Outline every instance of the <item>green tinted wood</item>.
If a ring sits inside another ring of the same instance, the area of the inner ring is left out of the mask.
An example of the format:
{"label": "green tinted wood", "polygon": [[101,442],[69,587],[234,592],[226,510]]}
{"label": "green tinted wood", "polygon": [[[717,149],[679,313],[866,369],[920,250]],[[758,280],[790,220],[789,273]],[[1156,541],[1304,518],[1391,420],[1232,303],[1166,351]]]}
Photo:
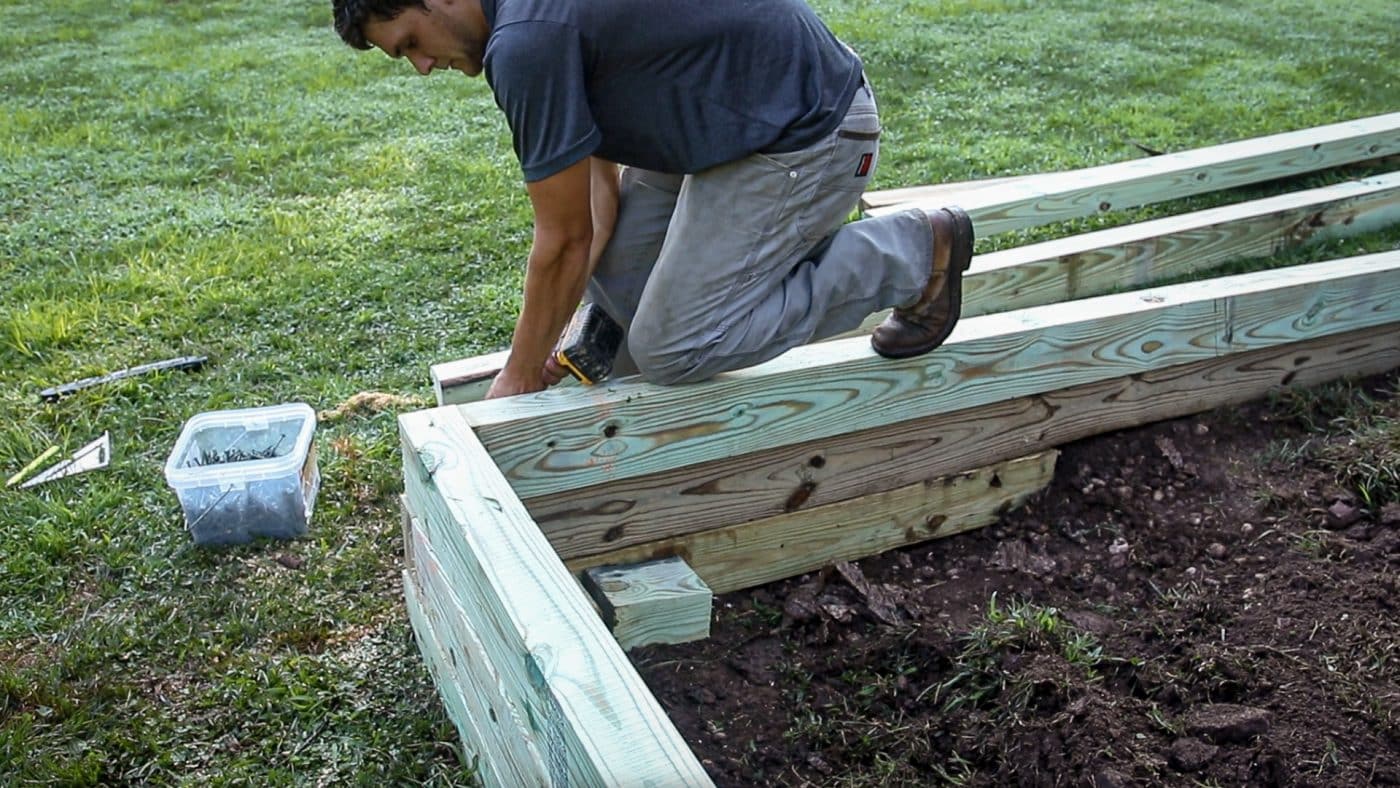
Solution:
{"label": "green tinted wood", "polygon": [[603,553],[634,545],[808,509],[986,465],[1089,436],[1251,400],[1284,387],[1314,385],[1348,375],[1378,374],[1400,366],[1400,327],[1389,325],[1212,359],[835,436],[821,440],[775,448],[599,486],[560,492],[525,502],[559,553],[567,558]]}
{"label": "green tinted wood", "polygon": [[646,560],[661,555],[683,556],[690,567],[716,594],[749,588],[818,569],[830,563],[861,559],[901,547],[989,525],[1007,508],[1017,506],[1052,480],[1058,451],[1051,451],[947,477],[932,479],[904,487],[797,512],[655,542],[573,561],[568,565],[575,571],[594,565]]}
{"label": "green tinted wood", "polygon": [[[456,727],[469,756],[474,756],[476,776],[483,786],[550,786],[549,777],[531,744],[517,730],[512,737],[514,748],[502,735],[501,724],[491,719],[490,704],[484,698],[482,677],[472,674],[463,663],[464,648],[454,643],[443,624],[441,611],[405,569],[403,575],[407,609],[416,640],[450,718]],[[505,715],[504,704],[499,704],[502,709],[497,715]]]}
{"label": "green tinted wood", "polygon": [[[1400,112],[1189,151],[1009,182],[960,196],[959,204],[970,214],[979,237],[1116,210],[1132,208],[1400,153]],[[888,206],[868,211],[876,217],[916,206],[933,210],[948,203],[940,197],[924,202]]]}
{"label": "green tinted wood", "polygon": [[415,588],[433,631],[419,637],[434,636],[460,686],[464,706],[479,737],[496,753],[492,762],[502,786],[557,784],[568,776],[561,771],[551,773],[536,742],[539,732],[530,726],[526,697],[513,695],[519,688],[505,682],[477,633],[486,625],[481,614],[463,600],[443,568],[425,533],[416,519],[412,530]]}
{"label": "green tinted wood", "polygon": [[536,394],[458,406],[518,495],[530,497],[637,476],[1126,375],[1383,324],[1400,318],[1400,251],[1134,292],[963,320],[948,343],[932,354],[899,362],[877,357],[863,338],[804,346],[766,364],[693,385],[670,387],[622,384]]}
{"label": "green tinted wood", "polygon": [[[1400,223],[1400,172],[1201,211],[1009,249],[976,257],[964,278],[963,316],[968,317],[1067,301],[1153,285],[1158,282],[1207,271],[1231,261],[1267,257],[1312,243],[1368,233]],[[866,333],[888,314],[888,309],[873,315],[847,337]]]}
{"label": "green tinted wood", "polygon": [[[1392,174],[1014,248],[976,257],[964,278],[963,316],[973,316],[1100,295],[1208,270],[1230,261],[1267,256],[1318,241],[1352,236],[1400,223],[1400,172]],[[436,365],[431,370],[440,405],[480,401],[506,353],[500,353]],[[888,314],[886,310],[871,315],[859,329],[835,338],[863,335]]]}
{"label": "green tinted wood", "polygon": [[671,557],[661,560],[592,567],[583,576],[585,588],[591,593],[619,644],[624,649],[653,644],[677,644],[708,638],[712,603],[712,591],[682,559]]}
{"label": "green tinted wood", "polygon": [[572,785],[710,785],[708,777],[595,613],[591,603],[562,564],[459,414],[450,408],[405,414],[399,418],[405,458],[405,493],[449,584],[509,699],[518,700],[552,778],[563,773]]}

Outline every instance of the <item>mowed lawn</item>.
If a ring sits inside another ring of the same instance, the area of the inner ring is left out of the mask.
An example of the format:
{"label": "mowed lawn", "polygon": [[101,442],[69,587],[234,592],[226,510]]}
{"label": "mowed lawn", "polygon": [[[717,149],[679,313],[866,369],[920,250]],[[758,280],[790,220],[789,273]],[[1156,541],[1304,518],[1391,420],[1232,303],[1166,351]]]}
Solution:
{"label": "mowed lawn", "polygon": [[[484,82],[446,73],[423,80],[405,64],[346,48],[331,31],[329,2],[297,0],[0,3],[0,477],[7,477],[52,445],[67,453],[109,430],[114,445],[111,467],[30,490],[0,490],[0,784],[443,784],[467,781],[471,773],[410,637],[400,589],[399,468],[395,412],[431,403],[428,365],[501,348],[510,336],[532,225],[507,131]],[[1393,1],[1055,2],[820,0],[818,10],[865,59],[885,121],[880,188],[1086,166],[1144,156],[1138,146],[1174,151],[1400,110],[1400,4]],[[402,397],[396,407],[323,422],[317,437],[323,483],[309,539],[220,550],[194,549],[161,468],[185,420],[202,411],[300,401],[327,410],[366,390]],[[38,401],[43,387],[185,354],[210,357],[202,372],[153,374],[87,390],[53,405]],[[1311,252],[1332,257],[1400,245],[1391,231]],[[1111,215],[1042,234],[1134,218]],[[1320,174],[1288,188],[1344,177]]]}

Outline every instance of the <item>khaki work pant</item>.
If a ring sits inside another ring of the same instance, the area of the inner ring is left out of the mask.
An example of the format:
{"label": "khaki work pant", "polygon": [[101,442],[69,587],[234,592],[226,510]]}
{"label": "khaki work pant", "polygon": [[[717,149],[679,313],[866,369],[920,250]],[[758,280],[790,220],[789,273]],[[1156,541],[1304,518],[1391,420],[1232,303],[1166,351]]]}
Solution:
{"label": "khaki work pant", "polygon": [[932,233],[917,210],[845,224],[874,172],[878,157],[880,121],[871,90],[862,86],[838,129],[811,147],[790,153],[756,154],[696,174],[674,175],[632,168],[623,170],[617,224],[589,285],[588,297],[629,330],[615,367],[616,376],[640,372],[648,381],[665,384],[695,381],[769,360],[793,347],[856,328],[873,311],[915,300],[928,276]]}

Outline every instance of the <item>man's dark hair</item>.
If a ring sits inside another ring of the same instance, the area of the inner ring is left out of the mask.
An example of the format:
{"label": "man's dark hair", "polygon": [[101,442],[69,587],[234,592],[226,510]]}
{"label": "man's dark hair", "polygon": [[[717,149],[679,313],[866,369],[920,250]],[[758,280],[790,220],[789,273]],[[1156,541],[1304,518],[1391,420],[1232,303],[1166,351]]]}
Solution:
{"label": "man's dark hair", "polygon": [[425,0],[332,0],[335,30],[347,44],[357,49],[368,50],[372,45],[365,39],[364,30],[365,24],[373,19],[388,20],[395,18],[405,9],[411,7],[426,8]]}

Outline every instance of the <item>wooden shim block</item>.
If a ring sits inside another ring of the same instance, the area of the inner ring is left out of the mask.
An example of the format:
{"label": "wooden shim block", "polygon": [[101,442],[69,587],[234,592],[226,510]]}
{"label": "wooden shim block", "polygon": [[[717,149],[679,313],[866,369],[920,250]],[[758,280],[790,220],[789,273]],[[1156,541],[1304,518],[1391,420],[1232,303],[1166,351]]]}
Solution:
{"label": "wooden shim block", "polygon": [[485,401],[456,407],[471,424],[517,495],[530,498],[744,454],[1125,375],[1382,324],[1400,319],[1400,251],[1183,284],[961,320],[950,341],[936,352],[897,362],[875,356],[864,337],[801,347],[765,364],[688,386],[661,387],[644,384],[619,384]]}
{"label": "wooden shim block", "polygon": [[[1389,114],[1178,153],[1146,158],[1013,182],[965,195],[960,204],[970,214],[979,237],[1092,215],[1096,213],[1137,207],[1400,153],[1400,113]],[[875,217],[917,206],[935,210],[947,203],[936,199],[927,203],[888,206],[868,211]]]}
{"label": "wooden shim block", "polygon": [[[1400,223],[1400,172],[1130,225],[1004,250],[975,257],[963,283],[963,317],[968,317],[1095,296],[1207,270],[1233,260],[1264,257],[1313,242],[1357,235]],[[433,366],[432,372],[440,404],[462,404],[480,400],[489,385],[490,376],[459,384],[456,370],[474,370],[478,376],[501,353]],[[859,328],[834,339],[865,334],[888,314],[886,310],[870,315]]]}
{"label": "wooden shim block", "polygon": [[963,471],[1094,435],[1252,400],[1283,387],[1313,385],[1344,376],[1374,374],[1400,367],[1400,324],[1394,324],[1160,369],[841,435],[822,440],[771,449],[592,488],[581,488],[527,502],[556,549],[567,559],[605,554],[583,562],[633,560],[653,554],[618,553],[619,548],[807,509]]}
{"label": "wooden shim block", "polygon": [[447,583],[456,593],[487,658],[512,698],[519,698],[554,781],[574,785],[711,785],[709,778],[596,614],[589,600],[558,558],[460,414],[450,407],[401,415],[399,421],[404,447],[406,495],[426,531]]}
{"label": "wooden shim block", "polygon": [[443,629],[440,613],[406,569],[403,574],[406,603],[416,640],[449,716],[457,729],[465,749],[472,758],[472,766],[479,781],[486,786],[535,786],[552,784],[536,754],[533,760],[517,755],[517,750],[534,749],[529,741],[515,737],[516,752],[509,748],[498,732],[499,725],[491,716],[489,701],[485,700],[480,679],[459,668],[466,659],[481,660],[481,655],[466,656],[467,652],[459,645],[451,645],[439,633]]}
{"label": "wooden shim block", "polygon": [[583,573],[583,584],[597,602],[604,620],[623,649],[652,644],[678,644],[707,638],[709,634],[712,599],[712,591],[683,560],[674,556],[653,561],[593,567]]}
{"label": "wooden shim block", "polygon": [[422,528],[416,526],[412,532],[419,598],[437,640],[437,644],[458,682],[464,705],[486,750],[492,753],[491,765],[504,788],[512,786],[541,786],[559,784],[566,776],[556,763],[553,769],[546,763],[535,740],[537,733],[530,725],[526,702],[501,676],[477,633],[483,625],[479,611],[468,612]]}
{"label": "wooden shim block", "polygon": [[571,561],[569,567],[578,571],[594,564],[644,560],[663,555],[682,556],[715,593],[726,593],[791,577],[839,561],[860,559],[912,544],[992,524],[1004,510],[1016,506],[1049,483],[1053,476],[1058,451],[1051,451],[814,508],[654,542]]}

